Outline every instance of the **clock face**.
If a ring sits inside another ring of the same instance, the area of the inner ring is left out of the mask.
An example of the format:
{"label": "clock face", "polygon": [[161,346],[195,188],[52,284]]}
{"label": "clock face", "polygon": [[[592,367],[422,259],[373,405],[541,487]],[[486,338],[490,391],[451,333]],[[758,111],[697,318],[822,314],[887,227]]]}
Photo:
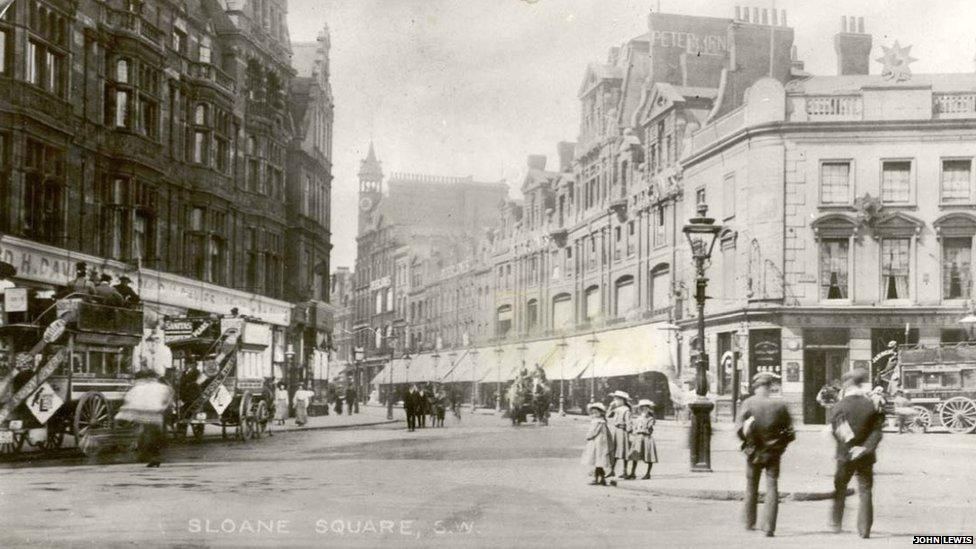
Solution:
{"label": "clock face", "polygon": [[365,212],[370,210],[373,204],[371,199],[368,197],[362,197],[359,204],[360,210]]}

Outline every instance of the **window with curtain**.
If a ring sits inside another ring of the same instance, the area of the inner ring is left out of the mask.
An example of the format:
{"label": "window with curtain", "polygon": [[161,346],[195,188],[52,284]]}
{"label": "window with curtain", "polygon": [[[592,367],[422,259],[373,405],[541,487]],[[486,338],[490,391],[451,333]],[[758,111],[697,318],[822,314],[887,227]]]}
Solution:
{"label": "window with curtain", "polygon": [[820,284],[821,288],[820,297],[825,300],[834,299],[845,299],[849,297],[848,273],[849,239],[822,239],[820,243]]}
{"label": "window with curtain", "polygon": [[821,192],[821,202],[824,204],[845,204],[850,202],[850,169],[851,167],[850,162],[825,162],[821,164],[820,184]]}
{"label": "window with curtain", "polygon": [[885,161],[882,165],[881,198],[883,203],[906,203],[910,202],[911,196],[911,161]]}
{"label": "window with curtain", "polygon": [[973,201],[972,176],[972,161],[968,159],[960,160],[944,160],[942,164],[941,187],[941,203],[969,203]]}
{"label": "window with curtain", "polygon": [[909,260],[910,240],[902,238],[896,239],[883,239],[881,243],[882,255],[882,297],[889,300],[909,298]]}
{"label": "window with curtain", "polygon": [[971,295],[972,275],[972,237],[966,238],[944,238],[943,243],[943,293],[944,299],[969,299]]}

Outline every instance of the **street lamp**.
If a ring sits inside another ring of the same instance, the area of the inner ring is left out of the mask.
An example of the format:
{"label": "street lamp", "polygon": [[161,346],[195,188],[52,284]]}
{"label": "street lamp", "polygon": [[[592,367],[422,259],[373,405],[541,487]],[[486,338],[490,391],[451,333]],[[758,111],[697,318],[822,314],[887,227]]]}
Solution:
{"label": "street lamp", "polygon": [[703,203],[698,205],[697,216],[691,219],[683,228],[689,244],[696,271],[696,289],[695,296],[697,305],[698,351],[696,358],[696,392],[699,398],[689,405],[693,415],[690,434],[690,450],[691,470],[699,472],[711,472],[710,461],[710,437],[711,433],[710,413],[715,406],[707,400],[708,384],[707,375],[708,361],[705,349],[705,333],[704,310],[708,280],[705,275],[706,264],[709,260],[717,237],[723,227],[715,224],[715,219],[707,217],[707,205]]}
{"label": "street lamp", "polygon": [[592,350],[590,367],[591,373],[591,382],[590,403],[596,402],[595,395],[595,359],[597,348],[599,341],[595,335],[595,332],[587,342],[591,345]]}
{"label": "street lamp", "polygon": [[472,413],[474,412],[477,406],[478,398],[478,392],[479,381],[477,375],[477,366],[479,357],[479,353],[478,349],[473,349],[470,353],[472,357]]}
{"label": "street lamp", "polygon": [[501,368],[502,356],[504,352],[503,348],[497,346],[494,352],[496,353],[497,361],[497,372],[496,395],[496,403],[495,407],[496,413],[501,413]]}
{"label": "street lamp", "polygon": [[565,416],[565,394],[564,390],[565,372],[565,361],[568,345],[564,336],[557,345],[559,349],[560,369],[560,385],[559,408],[559,416]]}
{"label": "street lamp", "polygon": [[292,344],[288,344],[285,353],[287,374],[288,376],[289,395],[294,395],[295,381],[294,362],[295,352]]}
{"label": "street lamp", "polygon": [[389,362],[389,381],[387,395],[387,420],[393,420],[394,393],[394,383],[393,379],[394,359],[395,347],[399,337],[392,335],[386,338],[390,349]]}
{"label": "street lamp", "polygon": [[435,351],[431,356],[433,363],[433,368],[431,376],[428,380],[435,383],[437,382],[437,372],[438,362],[440,355]]}

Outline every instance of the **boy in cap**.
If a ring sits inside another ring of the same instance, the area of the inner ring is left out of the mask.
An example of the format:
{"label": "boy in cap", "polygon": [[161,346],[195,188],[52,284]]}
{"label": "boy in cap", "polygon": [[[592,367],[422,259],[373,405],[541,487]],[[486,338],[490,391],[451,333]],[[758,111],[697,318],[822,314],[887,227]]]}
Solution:
{"label": "boy in cap", "polygon": [[594,468],[594,480],[589,484],[606,486],[606,469],[611,466],[610,433],[605,418],[606,408],[601,402],[590,403],[587,409],[591,419],[591,423],[586,439],[586,444],[581,459],[582,464]]}
{"label": "boy in cap", "polygon": [[778,508],[778,481],[781,457],[789,443],[795,439],[791,416],[783,400],[770,398],[771,385],[780,378],[773,373],[762,372],[753,377],[753,395],[743,402],[742,409],[736,421],[737,433],[742,441],[742,450],[747,455],[746,470],[745,525],[747,530],[755,530],[757,517],[758,484],[764,471],[766,479],[766,491],[764,509],[765,520],[763,528],[767,537],[774,537]]}
{"label": "boy in cap", "polygon": [[606,417],[611,428],[613,446],[612,451],[609,477],[614,477],[616,462],[622,459],[623,465],[622,479],[629,478],[627,474],[629,449],[629,437],[631,414],[629,399],[629,394],[618,389],[609,395],[613,398],[610,411]]}
{"label": "boy in cap", "polygon": [[841,528],[848,484],[853,476],[857,476],[858,484],[859,508],[857,525],[861,538],[869,538],[873,520],[873,466],[876,460],[876,452],[881,440],[884,423],[884,412],[879,410],[869,396],[860,391],[846,391],[851,388],[859,387],[868,381],[869,375],[866,370],[859,368],[846,373],[843,378],[846,396],[834,407],[831,425],[836,442],[836,470],[834,480],[834,496],[832,514],[832,526],[835,532],[839,532]]}

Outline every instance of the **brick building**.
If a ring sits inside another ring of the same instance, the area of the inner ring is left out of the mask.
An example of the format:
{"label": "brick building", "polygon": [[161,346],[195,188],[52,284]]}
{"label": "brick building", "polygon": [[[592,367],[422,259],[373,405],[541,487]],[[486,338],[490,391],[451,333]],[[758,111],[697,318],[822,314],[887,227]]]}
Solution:
{"label": "brick building", "polygon": [[[310,198],[290,184],[285,172],[301,163],[319,176],[319,213],[301,216],[313,228],[308,241],[319,263],[328,258],[329,145],[306,146],[311,136],[302,111],[323,100],[331,110],[331,98],[316,97],[293,105],[293,70],[285,0],[245,1],[85,0],[16,0],[0,22],[0,176],[3,196],[0,223],[4,259],[19,268],[19,283],[42,289],[65,283],[72,276],[75,261],[84,261],[101,272],[127,274],[136,281],[143,300],[163,315],[190,312],[228,313],[232,307],[276,324],[274,361],[283,367],[294,302],[327,297],[320,289],[309,294],[307,285],[286,288],[284,272],[307,272],[301,256],[288,256],[285,243],[299,218],[287,215]],[[317,88],[328,88],[328,71],[313,79]],[[320,274],[318,284],[327,290],[327,274]],[[321,122],[331,126],[331,114]]]}

